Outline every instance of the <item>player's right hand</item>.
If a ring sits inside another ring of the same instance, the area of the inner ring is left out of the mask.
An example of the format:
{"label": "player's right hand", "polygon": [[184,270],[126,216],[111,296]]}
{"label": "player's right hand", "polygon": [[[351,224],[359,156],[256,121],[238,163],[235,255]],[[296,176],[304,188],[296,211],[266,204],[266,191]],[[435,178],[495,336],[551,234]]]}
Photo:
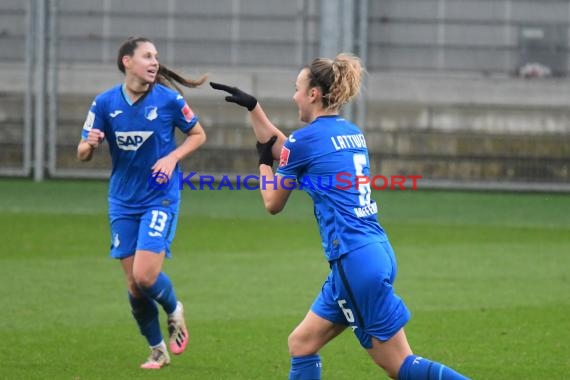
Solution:
{"label": "player's right hand", "polygon": [[258,153],[259,159],[259,165],[264,164],[272,167],[274,160],[272,152],[272,148],[278,138],[275,134],[267,142],[263,143],[258,141],[256,144],[256,148]]}
{"label": "player's right hand", "polygon": [[236,87],[233,87],[218,83],[214,82],[210,82],[210,86],[214,89],[224,91],[232,95],[230,96],[226,96],[225,99],[228,102],[232,102],[244,107],[251,111],[256,107],[257,103],[257,99],[253,96],[243,91]]}
{"label": "player's right hand", "polygon": [[92,148],[97,148],[99,145],[103,140],[105,136],[103,132],[97,129],[91,129],[88,134],[86,141]]}

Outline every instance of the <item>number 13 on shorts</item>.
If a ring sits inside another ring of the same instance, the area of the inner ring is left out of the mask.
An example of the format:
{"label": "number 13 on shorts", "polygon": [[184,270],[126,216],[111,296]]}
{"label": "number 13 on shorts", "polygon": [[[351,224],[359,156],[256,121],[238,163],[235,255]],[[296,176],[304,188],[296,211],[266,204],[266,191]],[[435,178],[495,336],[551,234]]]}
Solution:
{"label": "number 13 on shorts", "polygon": [[149,231],[149,236],[154,237],[158,236],[162,236],[164,230],[168,219],[168,215],[166,212],[159,210],[152,210],[152,219],[150,223],[149,228],[155,231]]}

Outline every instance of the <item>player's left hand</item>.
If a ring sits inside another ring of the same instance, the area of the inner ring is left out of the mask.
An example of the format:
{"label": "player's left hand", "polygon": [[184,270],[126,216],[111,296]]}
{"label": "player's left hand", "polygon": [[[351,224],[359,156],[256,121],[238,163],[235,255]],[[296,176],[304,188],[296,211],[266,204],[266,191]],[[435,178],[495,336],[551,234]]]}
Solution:
{"label": "player's left hand", "polygon": [[[162,173],[170,180],[175,167],[178,161],[172,153],[168,155],[163,157],[156,161],[156,162],[151,169],[153,173]],[[161,183],[168,180],[162,176],[157,176],[156,179],[157,183]]]}
{"label": "player's left hand", "polygon": [[226,96],[225,99],[228,102],[232,102],[239,105],[244,107],[251,111],[256,107],[257,103],[257,99],[253,96],[247,93],[236,87],[229,86],[219,83],[214,82],[210,82],[210,86],[214,89],[224,91],[232,95],[230,96]]}
{"label": "player's left hand", "polygon": [[273,167],[274,158],[272,152],[272,148],[277,140],[277,135],[273,135],[267,142],[263,143],[258,141],[256,144],[256,148],[258,153],[259,159],[259,165],[264,164]]}

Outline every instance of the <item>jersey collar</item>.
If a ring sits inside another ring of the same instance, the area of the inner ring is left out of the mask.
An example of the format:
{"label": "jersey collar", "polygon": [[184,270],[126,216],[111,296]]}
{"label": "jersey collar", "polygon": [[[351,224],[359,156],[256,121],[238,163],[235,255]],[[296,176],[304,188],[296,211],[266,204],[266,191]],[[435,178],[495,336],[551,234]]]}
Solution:
{"label": "jersey collar", "polygon": [[154,84],[150,85],[148,90],[139,98],[134,102],[132,102],[130,98],[126,92],[125,84],[123,83],[121,86],[121,93],[124,99],[129,106],[132,106],[140,102],[150,93],[153,88]]}

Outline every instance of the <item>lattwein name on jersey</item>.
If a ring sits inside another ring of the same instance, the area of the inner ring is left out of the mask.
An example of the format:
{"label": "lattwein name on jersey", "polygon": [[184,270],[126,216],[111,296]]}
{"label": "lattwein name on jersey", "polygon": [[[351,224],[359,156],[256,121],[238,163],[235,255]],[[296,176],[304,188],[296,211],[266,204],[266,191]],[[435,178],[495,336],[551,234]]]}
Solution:
{"label": "lattwein name on jersey", "polygon": [[336,150],[356,148],[367,148],[365,138],[363,134],[354,134],[350,135],[345,135],[331,136],[331,140],[333,145]]}

